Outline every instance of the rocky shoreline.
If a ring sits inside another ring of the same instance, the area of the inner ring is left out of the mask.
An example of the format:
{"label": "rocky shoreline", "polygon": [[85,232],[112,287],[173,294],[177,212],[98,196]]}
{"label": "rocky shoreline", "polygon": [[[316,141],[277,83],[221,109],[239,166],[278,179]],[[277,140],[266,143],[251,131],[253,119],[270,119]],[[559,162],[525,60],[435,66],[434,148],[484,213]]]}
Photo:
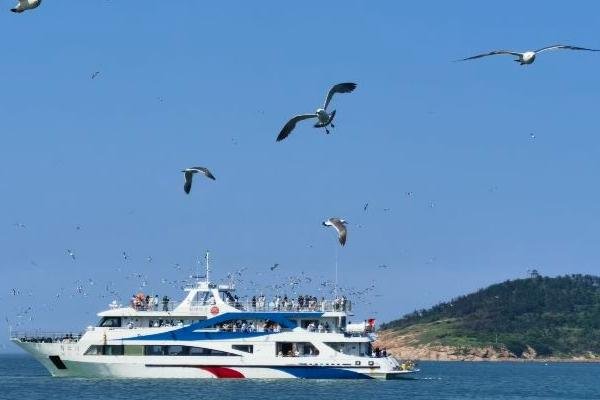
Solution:
{"label": "rocky shoreline", "polygon": [[600,355],[591,353],[569,357],[550,357],[538,356],[534,349],[528,346],[525,352],[519,357],[504,348],[500,350],[491,346],[485,347],[455,347],[432,343],[426,344],[422,344],[418,343],[413,335],[399,335],[389,332],[380,332],[377,341],[373,344],[381,349],[386,348],[387,352],[397,358],[427,361],[462,361],[519,362],[600,362]]}

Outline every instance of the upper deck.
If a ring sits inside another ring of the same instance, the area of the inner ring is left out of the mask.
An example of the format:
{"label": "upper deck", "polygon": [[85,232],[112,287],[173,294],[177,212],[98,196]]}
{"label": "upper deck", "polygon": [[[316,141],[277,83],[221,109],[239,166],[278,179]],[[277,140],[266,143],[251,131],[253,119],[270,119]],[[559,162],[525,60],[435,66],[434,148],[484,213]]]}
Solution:
{"label": "upper deck", "polygon": [[269,299],[262,295],[254,296],[250,298],[240,299],[233,295],[234,287],[227,285],[205,285],[201,283],[194,287],[185,289],[190,292],[183,301],[176,302],[164,297],[158,300],[153,300],[157,297],[147,296],[142,293],[130,301],[129,307],[123,307],[114,302],[110,304],[110,309],[97,314],[101,316],[143,316],[154,317],[164,315],[179,317],[215,316],[223,312],[302,312],[340,313],[351,316],[352,302],[342,296],[331,299],[319,298],[312,296],[300,296],[292,298],[285,296],[275,296]]}
{"label": "upper deck", "polygon": [[183,289],[188,293],[183,301],[175,302],[166,296],[160,297],[156,295],[152,296],[142,293],[133,296],[128,307],[123,306],[114,301],[109,305],[110,309],[99,313],[99,317],[161,317],[166,316],[183,319],[190,318],[210,318],[224,313],[273,312],[300,313],[313,312],[327,313],[333,316],[352,316],[352,303],[344,296],[337,296],[333,299],[328,299],[307,295],[299,295],[293,298],[279,295],[268,298],[261,293],[241,300],[235,293],[235,286],[231,284],[215,284],[210,282],[209,256],[207,252],[206,257],[206,273],[203,281],[199,281]]}

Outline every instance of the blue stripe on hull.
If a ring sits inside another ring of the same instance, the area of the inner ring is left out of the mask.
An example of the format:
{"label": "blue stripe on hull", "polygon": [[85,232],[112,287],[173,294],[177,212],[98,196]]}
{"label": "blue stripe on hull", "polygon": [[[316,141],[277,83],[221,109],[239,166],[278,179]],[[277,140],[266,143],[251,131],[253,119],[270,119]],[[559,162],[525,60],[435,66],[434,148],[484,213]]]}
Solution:
{"label": "blue stripe on hull", "polygon": [[290,374],[297,378],[308,379],[373,379],[369,375],[345,369],[338,368],[322,367],[314,366],[316,367],[270,367],[272,368]]}

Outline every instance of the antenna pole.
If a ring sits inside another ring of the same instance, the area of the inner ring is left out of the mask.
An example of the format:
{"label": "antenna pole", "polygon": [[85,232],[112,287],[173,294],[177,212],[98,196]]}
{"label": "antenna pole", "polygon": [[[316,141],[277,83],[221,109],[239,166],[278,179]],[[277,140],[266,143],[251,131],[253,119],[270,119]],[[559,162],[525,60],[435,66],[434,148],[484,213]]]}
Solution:
{"label": "antenna pole", "polygon": [[334,292],[334,296],[337,297],[338,283],[338,256],[339,250],[336,242],[335,247],[336,251],[335,252],[335,273]]}
{"label": "antenna pole", "polygon": [[209,251],[206,251],[205,259],[206,267],[206,282],[208,285],[210,281],[209,276],[210,272],[209,255],[210,254]]}

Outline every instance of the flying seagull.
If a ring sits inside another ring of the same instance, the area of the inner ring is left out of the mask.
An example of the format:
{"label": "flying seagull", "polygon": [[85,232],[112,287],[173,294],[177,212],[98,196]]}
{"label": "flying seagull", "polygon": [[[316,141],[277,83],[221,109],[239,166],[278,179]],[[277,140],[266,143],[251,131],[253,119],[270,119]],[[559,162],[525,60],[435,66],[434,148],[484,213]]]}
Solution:
{"label": "flying seagull", "polygon": [[193,175],[200,172],[210,179],[215,180],[217,179],[213,175],[207,168],[203,167],[190,167],[192,168],[187,168],[181,171],[185,173],[185,179],[184,190],[186,194],[189,194],[191,189],[192,183]]}
{"label": "flying seagull", "polygon": [[96,78],[100,73],[100,71],[95,71],[91,76],[91,78],[92,80]]}
{"label": "flying seagull", "polygon": [[41,4],[42,0],[18,0],[18,2],[15,6],[15,7],[11,9],[11,11],[17,13],[21,13],[27,10],[36,8]]}
{"label": "flying seagull", "polygon": [[341,245],[344,246],[346,242],[347,232],[345,225],[347,221],[337,218],[330,218],[322,223],[323,226],[335,228],[338,234],[338,239]]}
{"label": "flying seagull", "polygon": [[74,252],[72,250],[68,249],[66,251],[67,255],[71,257],[74,261],[76,259],[75,256]]}
{"label": "flying seagull", "polygon": [[520,63],[520,65],[528,65],[533,63],[536,59],[536,55],[540,53],[545,51],[556,50],[571,50],[594,51],[600,51],[600,50],[592,49],[581,47],[566,45],[562,45],[558,44],[556,45],[548,46],[534,51],[518,52],[507,50],[497,50],[486,53],[480,54],[462,59],[457,61],[463,61],[481,58],[483,57],[495,55],[511,55],[517,57],[514,61]]}
{"label": "flying seagull", "polygon": [[317,109],[314,113],[297,115],[289,120],[282,129],[277,138],[277,142],[286,138],[292,131],[295,127],[297,123],[303,120],[315,118],[319,121],[313,126],[316,128],[324,128],[328,135],[330,132],[327,126],[335,127],[333,123],[332,123],[336,113],[336,109],[329,113],[327,112],[327,108],[332,99],[333,95],[336,93],[350,93],[357,87],[356,83],[348,82],[337,84],[331,87],[326,97],[323,107]]}
{"label": "flying seagull", "polygon": [[279,267],[279,263],[275,263],[272,267],[270,267],[271,272],[272,271]]}

